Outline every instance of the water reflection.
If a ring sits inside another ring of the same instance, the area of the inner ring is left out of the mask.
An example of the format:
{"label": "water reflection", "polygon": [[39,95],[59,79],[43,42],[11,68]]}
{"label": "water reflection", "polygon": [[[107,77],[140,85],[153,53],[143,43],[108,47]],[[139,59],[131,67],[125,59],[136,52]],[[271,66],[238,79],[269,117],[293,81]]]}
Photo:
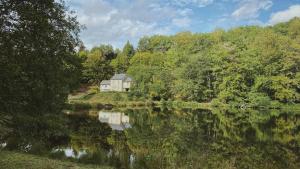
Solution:
{"label": "water reflection", "polygon": [[129,116],[125,115],[124,113],[118,112],[110,112],[100,111],[98,114],[99,121],[103,123],[108,123],[112,130],[116,130],[121,131],[127,128],[129,128],[131,127],[129,121]]}
{"label": "water reflection", "polygon": [[138,110],[109,111],[71,112],[67,115],[47,115],[39,117],[22,116],[14,118],[13,128],[11,133],[0,139],[0,143],[6,143],[5,150],[17,150],[64,160],[71,160],[83,163],[111,165],[116,168],[132,168],[136,169],[149,168],[162,168],[167,169],[180,168],[184,169],[189,168],[216,168],[280,169],[300,169],[300,113],[295,111],[263,110],[239,110],[235,109],[219,110],[171,110],[154,108]]}
{"label": "water reflection", "polygon": [[70,148],[60,149],[56,149],[52,151],[53,153],[64,152],[64,155],[69,158],[74,158],[79,159],[84,156],[88,154],[86,151],[87,150],[83,150],[76,152],[73,148],[69,147]]}

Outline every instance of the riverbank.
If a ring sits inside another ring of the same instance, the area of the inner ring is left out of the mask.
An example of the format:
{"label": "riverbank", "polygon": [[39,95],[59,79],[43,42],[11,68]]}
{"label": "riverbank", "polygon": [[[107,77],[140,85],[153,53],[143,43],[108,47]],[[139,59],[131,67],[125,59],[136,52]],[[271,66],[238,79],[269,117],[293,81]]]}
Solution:
{"label": "riverbank", "polygon": [[219,102],[214,101],[210,103],[188,102],[181,101],[175,100],[167,100],[157,101],[149,100],[142,98],[135,98],[129,97],[128,92],[99,92],[97,86],[91,86],[88,90],[81,92],[74,93],[68,97],[68,102],[66,108],[74,110],[75,109],[101,109],[106,108],[104,109],[117,108],[130,108],[153,107],[153,106],[160,107],[179,108],[202,109],[207,109],[211,110],[213,107],[222,108],[227,108],[250,109],[270,109],[293,110],[300,110],[300,104],[285,104],[273,101],[266,105],[241,104],[237,103],[230,104],[226,104]]}
{"label": "riverbank", "polygon": [[211,105],[210,103],[187,102],[179,101],[164,101],[166,100],[158,101],[154,101],[141,98],[129,98],[128,93],[124,92],[98,92],[92,89],[89,90],[89,91],[78,93],[69,96],[67,107],[69,109],[93,109],[110,108],[115,107],[119,108],[128,107],[132,108],[137,107],[161,106],[167,107],[178,108],[210,109]]}
{"label": "riverbank", "polygon": [[0,151],[0,168],[7,169],[113,169],[110,167],[105,166],[89,165],[85,165],[72,162],[61,161],[59,160],[55,160],[43,157],[32,155],[19,153],[15,152],[5,151]]}

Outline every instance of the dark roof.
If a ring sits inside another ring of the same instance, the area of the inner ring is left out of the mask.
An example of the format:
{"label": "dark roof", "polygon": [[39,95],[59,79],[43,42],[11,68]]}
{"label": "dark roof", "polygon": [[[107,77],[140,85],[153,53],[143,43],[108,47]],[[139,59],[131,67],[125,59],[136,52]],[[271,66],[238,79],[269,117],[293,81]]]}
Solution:
{"label": "dark roof", "polygon": [[110,79],[113,80],[123,80],[126,81],[124,80],[128,81],[132,81],[132,79],[128,76],[125,74],[116,74]]}
{"label": "dark roof", "polygon": [[103,80],[103,82],[102,80],[100,84],[103,85],[110,85],[110,81],[108,80]]}

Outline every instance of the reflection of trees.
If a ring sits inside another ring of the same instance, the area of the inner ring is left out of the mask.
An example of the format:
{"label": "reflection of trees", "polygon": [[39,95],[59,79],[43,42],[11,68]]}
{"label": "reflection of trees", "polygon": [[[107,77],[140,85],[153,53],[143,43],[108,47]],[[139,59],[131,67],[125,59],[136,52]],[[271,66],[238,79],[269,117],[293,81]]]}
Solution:
{"label": "reflection of trees", "polygon": [[116,167],[121,169],[124,168],[129,168],[130,166],[130,156],[131,152],[127,144],[127,139],[125,134],[123,133],[125,132],[117,131],[113,131],[112,134],[109,139],[111,146],[112,144],[111,159],[111,163],[113,163]]}
{"label": "reflection of trees", "polygon": [[59,145],[66,144],[68,140],[68,131],[66,127],[66,120],[64,115],[49,114],[45,114],[43,115],[32,116],[30,115],[15,115],[12,120],[10,127],[12,128],[12,132],[10,134],[6,139],[8,149],[15,150],[28,151],[33,153],[37,153],[42,154],[40,153],[48,152],[54,147]]}
{"label": "reflection of trees", "polygon": [[[120,168],[121,164],[129,163],[128,158],[127,159],[129,153],[122,153],[125,152],[129,152],[129,148],[125,151],[126,145],[126,138],[124,134],[120,132],[118,133],[112,133],[112,131],[108,124],[100,123],[97,118],[90,117],[85,115],[72,115],[68,116],[63,114],[58,115],[56,114],[44,114],[46,115],[34,116],[28,116],[24,115],[20,116],[14,116],[10,127],[13,129],[3,140],[7,143],[6,149],[11,150],[25,151],[36,154],[47,156],[54,158],[65,159],[64,149],[71,149],[74,153],[75,157],[79,157],[78,161],[83,163],[102,164],[110,164]],[[108,157],[108,153],[113,150],[113,155]],[[79,156],[78,156],[79,152],[87,152]],[[58,150],[54,153],[50,153],[54,150]]]}
{"label": "reflection of trees", "polygon": [[8,125],[10,121],[11,117],[6,114],[5,114],[1,112],[0,113],[0,144],[3,140],[3,139],[11,130],[8,126]]}
{"label": "reflection of trees", "polygon": [[70,131],[70,146],[73,150],[76,156],[80,151],[85,151],[88,153],[80,157],[79,161],[84,163],[88,163],[101,164],[106,163],[108,159],[106,155],[108,153],[110,146],[107,139],[111,133],[111,129],[107,124],[101,123],[95,118],[91,118],[87,116],[83,115],[78,115],[74,116],[70,116],[69,124],[68,124]]}
{"label": "reflection of trees", "polygon": [[74,151],[75,155],[84,150],[87,154],[81,156],[78,161],[86,163],[103,164],[110,164],[118,168],[130,168],[130,154],[134,155],[133,168],[226,168],[264,168],[268,169],[291,168],[299,168],[300,146],[300,131],[299,114],[285,111],[229,110],[214,110],[210,111],[198,110],[194,111],[188,110],[169,110],[152,109],[148,110],[128,110],[124,113],[130,117],[131,128],[121,131],[112,131],[108,124],[100,123],[96,117],[76,115],[72,116],[56,115],[26,116],[14,116],[10,126],[14,130],[3,138],[7,141],[7,149],[27,151],[40,154],[47,153],[54,149],[63,149],[70,146]]}
{"label": "reflection of trees", "polygon": [[300,116],[295,113],[291,112],[281,112],[277,110],[265,110],[261,111],[255,110],[226,110],[222,111],[218,110],[213,110],[213,114],[217,116],[217,119],[219,119],[218,126],[219,131],[216,132],[221,133],[221,137],[225,137],[231,139],[235,139],[239,141],[247,140],[251,139],[253,141],[260,141],[277,142],[283,144],[288,144],[294,142],[298,142],[297,144],[299,145],[299,131],[300,121],[298,120]]}
{"label": "reflection of trees", "polygon": [[79,150],[77,151],[84,149],[89,151],[90,152],[95,152],[99,149],[104,149],[108,150],[110,147],[108,141],[107,143],[107,138],[111,133],[111,129],[107,124],[101,123],[96,119],[87,117],[88,116],[70,116],[69,127],[71,131],[70,135],[71,139],[71,144],[74,150]]}
{"label": "reflection of trees", "polygon": [[299,150],[299,116],[293,113],[273,111],[263,111],[245,110],[242,112],[239,110],[213,110],[212,112],[200,111],[176,112],[159,112],[159,113],[143,111],[129,113],[132,122],[132,128],[125,131],[130,149],[132,150],[136,157],[135,168],[273,168],[298,168],[300,155]]}
{"label": "reflection of trees", "polygon": [[81,115],[83,116],[78,115],[76,116],[70,116],[69,127],[71,131],[70,136],[70,145],[73,149],[75,154],[83,150],[84,150],[88,153],[79,158],[79,161],[84,163],[101,164],[109,164],[114,166],[117,168],[129,168],[129,150],[126,143],[126,138],[123,132],[116,131],[112,131],[108,124],[104,123],[100,123],[97,118],[92,118],[87,116]]}

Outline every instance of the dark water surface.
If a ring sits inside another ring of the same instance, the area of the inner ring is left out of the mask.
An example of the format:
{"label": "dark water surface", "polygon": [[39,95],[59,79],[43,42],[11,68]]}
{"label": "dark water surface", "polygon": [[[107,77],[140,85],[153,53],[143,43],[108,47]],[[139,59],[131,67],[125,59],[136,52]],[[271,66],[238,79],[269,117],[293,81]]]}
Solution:
{"label": "dark water surface", "polygon": [[291,111],[265,110],[176,110],[171,110],[155,108],[138,110],[129,109],[125,110],[114,110],[68,111],[64,114],[59,115],[27,116],[14,117],[14,123],[10,125],[14,130],[0,140],[0,145],[4,149],[30,153],[57,159],[73,161],[81,163],[110,165],[116,168],[134,168],[138,169],[149,168],[166,168],[197,169],[203,168],[212,169],[216,168],[229,169],[239,168],[244,169],[300,169],[300,113]]}

